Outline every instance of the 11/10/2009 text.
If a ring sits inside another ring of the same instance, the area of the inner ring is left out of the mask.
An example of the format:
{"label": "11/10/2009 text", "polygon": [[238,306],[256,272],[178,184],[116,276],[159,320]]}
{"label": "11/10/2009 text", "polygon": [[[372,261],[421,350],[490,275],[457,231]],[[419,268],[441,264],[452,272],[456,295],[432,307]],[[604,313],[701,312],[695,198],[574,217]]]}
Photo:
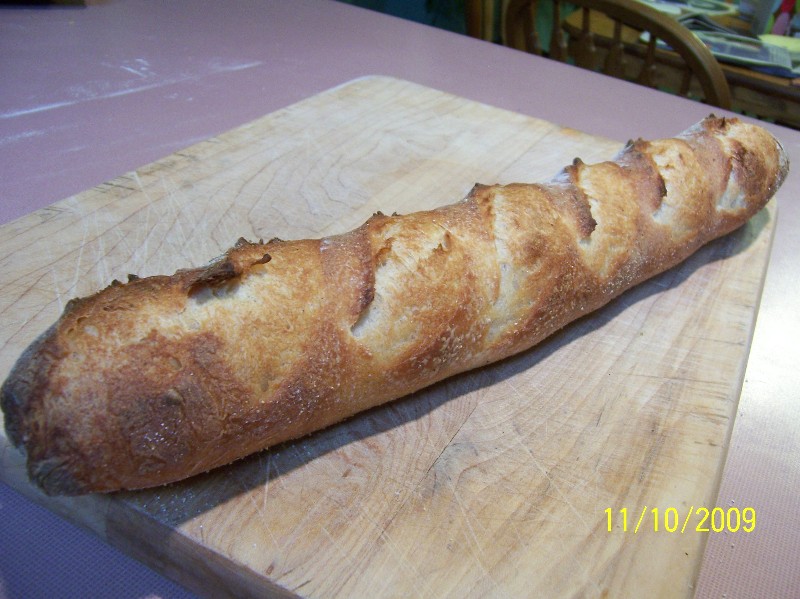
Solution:
{"label": "11/10/2009 text", "polygon": [[656,507],[650,508],[644,506],[640,512],[633,528],[628,525],[634,523],[633,519],[629,520],[629,513],[627,508],[622,508],[616,511],[611,508],[606,508],[605,513],[607,517],[607,532],[613,532],[615,524],[623,532],[631,532],[635,534],[648,528],[651,521],[654,532],[684,533],[688,531],[703,532],[754,532],[756,525],[756,510],[751,507],[746,507],[741,510],[737,507],[730,507],[726,509],[719,507],[710,508],[690,506],[684,517],[677,508],[672,507],[662,510]]}

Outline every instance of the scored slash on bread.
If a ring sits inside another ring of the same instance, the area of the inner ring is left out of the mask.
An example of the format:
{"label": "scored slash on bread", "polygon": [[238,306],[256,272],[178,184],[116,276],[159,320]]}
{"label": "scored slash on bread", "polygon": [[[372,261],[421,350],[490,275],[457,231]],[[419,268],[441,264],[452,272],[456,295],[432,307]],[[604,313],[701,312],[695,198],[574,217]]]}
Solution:
{"label": "scored slash on bread", "polygon": [[250,242],[242,240],[209,266],[118,282],[89,297],[70,301],[61,317],[22,354],[0,391],[7,432],[13,444],[26,450],[30,477],[49,494],[75,494],[150,487],[190,477],[287,440],[297,438],[466,370],[486,365],[529,348],[577,318],[605,304],[630,287],[681,262],[702,245],[741,226],[773,197],[788,172],[788,160],[779,143],[765,129],[733,119],[709,117],[673,139],[629,142],[613,161],[588,165],[577,159],[551,180],[540,184],[476,185],[463,201],[430,211],[388,216],[378,213],[352,232],[313,240]]}

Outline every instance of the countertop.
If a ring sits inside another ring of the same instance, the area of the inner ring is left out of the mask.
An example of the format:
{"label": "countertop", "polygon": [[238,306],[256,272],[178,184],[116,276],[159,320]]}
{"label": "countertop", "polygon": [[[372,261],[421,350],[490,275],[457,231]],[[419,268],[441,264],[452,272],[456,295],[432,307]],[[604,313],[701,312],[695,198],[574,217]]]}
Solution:
{"label": "countertop", "polygon": [[[197,0],[178,3],[111,0],[86,7],[16,7],[0,9],[0,223],[5,223],[188,146],[347,81],[367,75],[390,75],[593,134],[620,140],[671,136],[711,112],[707,106],[455,34],[332,1],[307,0],[216,3]],[[754,534],[710,534],[697,588],[697,597],[792,597],[800,587],[796,556],[800,553],[800,530],[794,524],[799,501],[795,491],[800,481],[800,445],[794,432],[800,422],[800,352],[793,340],[800,335],[800,315],[795,308],[800,284],[796,255],[800,255],[800,208],[793,198],[800,193],[800,175],[793,171],[781,190],[776,233],[742,393],[716,506],[755,506],[759,526]],[[188,597],[190,593],[0,484],[0,594],[9,597],[65,596]],[[800,164],[800,132],[769,125],[796,164]]]}

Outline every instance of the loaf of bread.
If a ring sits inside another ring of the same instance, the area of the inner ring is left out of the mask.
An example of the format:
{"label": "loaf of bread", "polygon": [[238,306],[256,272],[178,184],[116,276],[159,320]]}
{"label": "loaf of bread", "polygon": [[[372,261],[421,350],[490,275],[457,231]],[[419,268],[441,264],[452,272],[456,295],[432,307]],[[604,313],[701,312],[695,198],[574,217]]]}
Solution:
{"label": "loaf of bread", "polygon": [[150,487],[189,477],[290,439],[297,438],[466,370],[480,367],[526,349],[577,318],[601,306],[630,287],[679,263],[703,244],[742,225],[769,201],[788,172],[787,158],[779,143],[763,129],[734,119],[707,118],[674,139],[629,142],[613,161],[589,166],[578,160],[543,184],[477,185],[463,201],[431,211],[390,216],[378,213],[353,232],[314,240],[251,242],[243,240],[210,265],[163,276],[116,281],[91,297],[69,301],[61,318],[22,354],[2,387],[1,398],[8,438],[27,452],[29,476],[49,494],[78,494]]}

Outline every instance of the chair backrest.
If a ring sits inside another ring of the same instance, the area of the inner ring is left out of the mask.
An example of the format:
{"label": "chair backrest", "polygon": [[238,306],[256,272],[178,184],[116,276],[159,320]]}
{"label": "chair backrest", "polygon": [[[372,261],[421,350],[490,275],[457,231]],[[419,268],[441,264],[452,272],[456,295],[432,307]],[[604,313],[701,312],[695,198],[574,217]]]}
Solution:
{"label": "chair backrest", "polygon": [[495,12],[501,6],[495,2],[507,2],[507,0],[465,0],[465,18],[466,32],[469,36],[488,41],[493,41],[494,19]]}
{"label": "chair backrest", "polygon": [[[565,62],[571,59],[577,66],[601,71],[609,75],[654,87],[665,77],[680,73],[673,90],[684,96],[689,94],[693,77],[697,80],[705,102],[726,109],[731,107],[730,90],[721,67],[710,51],[695,35],[674,19],[636,0],[565,0],[565,4],[578,7],[583,11],[579,27],[566,26],[569,31],[569,41],[565,35],[565,15],[560,0],[552,0],[552,28],[548,53],[549,57]],[[476,37],[490,39],[492,7],[499,8],[502,44],[541,56],[542,52],[537,33],[537,17],[540,0],[466,0],[467,32]],[[657,43],[659,39],[668,44],[672,52],[659,51]],[[598,22],[607,30],[608,35],[596,36]],[[642,32],[649,32],[647,43],[638,41]],[[495,7],[495,1],[502,1],[502,7]]]}

